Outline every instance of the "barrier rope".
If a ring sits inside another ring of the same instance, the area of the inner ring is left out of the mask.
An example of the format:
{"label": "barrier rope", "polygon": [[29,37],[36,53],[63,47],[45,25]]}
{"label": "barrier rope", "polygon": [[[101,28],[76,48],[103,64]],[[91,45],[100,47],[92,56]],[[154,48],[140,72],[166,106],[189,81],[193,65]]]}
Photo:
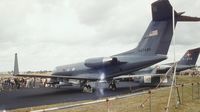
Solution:
{"label": "barrier rope", "polygon": [[[144,107],[144,104],[149,100],[151,96],[149,96],[139,105],[142,107]],[[164,77],[167,77],[168,74],[172,74],[168,72],[172,72],[171,68],[172,70],[174,68],[174,64],[170,69],[171,70],[168,70],[166,74],[165,73]],[[155,88],[152,89],[156,89],[162,84],[160,83],[164,83],[162,82],[166,79],[164,78],[161,79],[161,80]],[[152,91],[151,94],[153,94]]]}

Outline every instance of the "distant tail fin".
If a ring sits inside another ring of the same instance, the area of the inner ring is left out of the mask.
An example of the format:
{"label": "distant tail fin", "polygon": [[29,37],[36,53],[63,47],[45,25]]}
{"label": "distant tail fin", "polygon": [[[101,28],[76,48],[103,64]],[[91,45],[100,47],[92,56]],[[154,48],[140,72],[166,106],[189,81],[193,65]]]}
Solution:
{"label": "distant tail fin", "polygon": [[[169,47],[173,34],[173,27],[172,18],[173,20],[172,13],[173,15],[172,11],[173,9],[169,1],[167,0],[159,0],[151,4],[152,10],[152,20],[147,29],[142,39],[139,43],[137,47],[137,48],[134,49],[121,54],[127,54],[136,53],[142,55],[154,55],[156,54],[167,55]],[[181,15],[184,13],[178,13],[175,11],[174,10],[175,18],[175,23],[176,25],[177,21],[200,21],[200,18],[195,17],[183,16]]]}
{"label": "distant tail fin", "polygon": [[178,64],[181,65],[195,65],[199,55],[200,51],[200,46],[199,48],[191,49],[187,51],[181,59],[182,60],[178,61]]}
{"label": "distant tail fin", "polygon": [[14,68],[14,74],[12,75],[18,75],[19,74],[18,61],[17,53],[15,53]]}

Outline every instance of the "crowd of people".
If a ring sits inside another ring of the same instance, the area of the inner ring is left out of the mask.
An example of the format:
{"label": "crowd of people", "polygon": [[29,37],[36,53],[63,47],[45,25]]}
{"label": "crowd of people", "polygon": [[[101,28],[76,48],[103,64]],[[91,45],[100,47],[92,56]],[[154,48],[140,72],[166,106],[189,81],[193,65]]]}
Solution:
{"label": "crowd of people", "polygon": [[10,90],[24,88],[30,88],[41,87],[45,87],[49,86],[47,84],[47,79],[37,78],[33,79],[35,78],[22,78],[11,77],[7,78],[0,78],[0,91],[6,90]]}

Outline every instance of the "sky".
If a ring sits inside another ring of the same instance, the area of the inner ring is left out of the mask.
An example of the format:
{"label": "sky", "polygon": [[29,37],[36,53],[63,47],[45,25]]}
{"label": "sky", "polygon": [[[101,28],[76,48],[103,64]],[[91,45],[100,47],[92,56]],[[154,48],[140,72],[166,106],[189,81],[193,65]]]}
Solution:
{"label": "sky", "polygon": [[[92,57],[105,57],[135,48],[142,37],[151,20],[151,3],[156,0],[0,0],[0,72],[9,71],[13,70],[14,62],[14,54],[18,52],[19,67],[20,71],[27,71],[32,70],[36,71],[43,70],[53,70],[55,66],[79,62]],[[176,57],[177,61],[188,49],[193,48],[200,47],[200,23],[190,23],[186,22],[184,23],[178,23],[174,36],[175,40]],[[185,15],[196,16],[200,16],[200,0],[170,0],[176,11],[180,12],[185,11]],[[173,61],[173,48],[171,44],[168,54],[168,59],[160,63],[164,63]],[[197,65],[200,65],[200,59],[198,59]]]}

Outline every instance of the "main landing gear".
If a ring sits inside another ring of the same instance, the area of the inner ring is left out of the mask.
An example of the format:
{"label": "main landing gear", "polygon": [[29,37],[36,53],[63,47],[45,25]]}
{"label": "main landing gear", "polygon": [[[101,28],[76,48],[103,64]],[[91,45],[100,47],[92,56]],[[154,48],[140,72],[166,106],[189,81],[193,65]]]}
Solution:
{"label": "main landing gear", "polygon": [[109,85],[109,88],[114,91],[117,89],[116,85],[116,81],[114,80],[113,79]]}
{"label": "main landing gear", "polygon": [[93,93],[94,91],[94,89],[88,84],[87,84],[83,86],[83,92],[89,93]]}
{"label": "main landing gear", "polygon": [[86,81],[83,81],[81,85],[83,89],[83,92],[89,93],[93,93],[94,91],[95,90],[91,87],[92,86],[88,84],[88,81],[84,80]]}

